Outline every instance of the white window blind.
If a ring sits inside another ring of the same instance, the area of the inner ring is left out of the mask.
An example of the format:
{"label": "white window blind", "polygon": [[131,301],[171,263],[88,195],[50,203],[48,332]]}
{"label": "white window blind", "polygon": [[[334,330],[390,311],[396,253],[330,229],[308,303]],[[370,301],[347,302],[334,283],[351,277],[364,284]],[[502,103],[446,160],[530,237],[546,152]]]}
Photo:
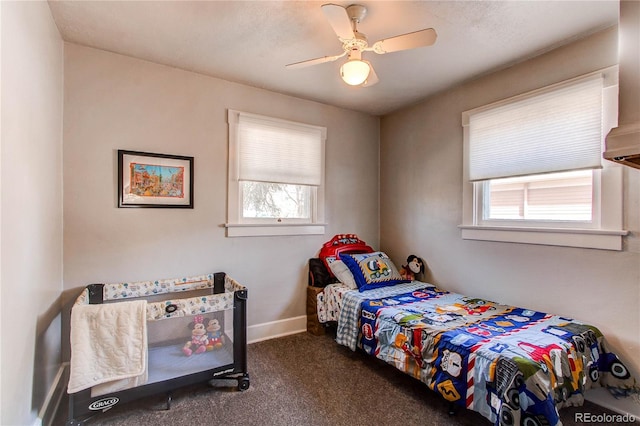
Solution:
{"label": "white window blind", "polygon": [[474,181],[600,167],[603,136],[602,112],[603,108],[603,78],[597,75],[562,87],[472,113],[469,117],[469,180]]}
{"label": "white window blind", "polygon": [[239,151],[238,180],[317,186],[322,185],[322,160],[324,132],[324,128],[286,121],[267,118],[240,113],[238,119],[238,147]]}

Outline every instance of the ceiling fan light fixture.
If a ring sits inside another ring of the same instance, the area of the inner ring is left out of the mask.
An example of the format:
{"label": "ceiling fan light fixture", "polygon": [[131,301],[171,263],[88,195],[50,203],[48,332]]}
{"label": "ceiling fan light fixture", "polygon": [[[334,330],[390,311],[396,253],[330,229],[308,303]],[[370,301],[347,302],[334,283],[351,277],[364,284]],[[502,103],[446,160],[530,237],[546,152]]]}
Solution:
{"label": "ceiling fan light fixture", "polygon": [[351,86],[368,87],[378,83],[379,79],[372,65],[367,61],[362,59],[362,53],[372,51],[379,55],[433,45],[437,38],[437,33],[432,27],[380,40],[370,45],[365,34],[358,31],[357,26],[367,15],[367,9],[364,5],[352,4],[346,7],[330,3],[321,5],[321,9],[342,45],[343,53],[338,55],[328,56],[292,63],[285,66],[292,68],[298,68],[335,61],[347,55],[349,60],[340,67],[340,75],[344,82]]}
{"label": "ceiling fan light fixture", "polygon": [[364,83],[367,79],[369,75],[371,69],[369,64],[359,59],[351,59],[342,65],[340,69],[340,74],[343,80],[348,84],[354,86],[360,85]]}

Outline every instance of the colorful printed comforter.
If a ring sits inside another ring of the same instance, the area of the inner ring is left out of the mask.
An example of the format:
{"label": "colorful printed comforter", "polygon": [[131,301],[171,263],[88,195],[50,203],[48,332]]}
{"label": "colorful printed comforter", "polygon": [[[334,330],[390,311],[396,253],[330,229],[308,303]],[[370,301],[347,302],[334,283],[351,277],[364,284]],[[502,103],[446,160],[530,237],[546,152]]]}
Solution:
{"label": "colorful printed comforter", "polygon": [[423,382],[450,402],[478,412],[497,425],[560,425],[558,409],[564,406],[583,404],[583,391],[592,387],[605,386],[621,395],[639,391],[636,382],[616,355],[608,351],[605,340],[598,329],[569,318],[495,303],[440,290],[424,283],[414,282],[363,292],[343,292],[336,341],[355,350],[356,346]]}

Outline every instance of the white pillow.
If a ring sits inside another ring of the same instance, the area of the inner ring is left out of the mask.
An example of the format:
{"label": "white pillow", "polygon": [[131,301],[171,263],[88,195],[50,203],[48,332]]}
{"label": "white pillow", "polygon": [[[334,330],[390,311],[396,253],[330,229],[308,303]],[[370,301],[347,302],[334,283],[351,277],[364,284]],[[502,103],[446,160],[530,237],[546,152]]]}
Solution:
{"label": "white pillow", "polygon": [[329,266],[332,272],[339,281],[344,284],[348,287],[352,289],[357,289],[357,286],[354,277],[352,273],[347,266],[342,260],[337,259],[329,263]]}

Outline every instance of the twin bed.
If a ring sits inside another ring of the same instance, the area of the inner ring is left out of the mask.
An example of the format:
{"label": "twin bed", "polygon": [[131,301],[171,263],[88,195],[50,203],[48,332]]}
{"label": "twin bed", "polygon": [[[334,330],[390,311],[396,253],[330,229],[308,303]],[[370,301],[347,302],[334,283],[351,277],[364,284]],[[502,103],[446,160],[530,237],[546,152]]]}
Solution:
{"label": "twin bed", "polygon": [[[375,252],[355,235],[340,235],[324,245],[319,256],[337,282],[326,285],[317,295],[317,316],[321,323],[337,323],[336,341],[352,350],[360,349],[424,383],[452,404],[478,412],[496,425],[561,425],[557,410],[565,406],[582,405],[584,392],[593,387],[605,386],[618,396],[638,392],[637,382],[616,355],[610,351],[602,334],[596,327],[568,318],[448,292],[425,282],[404,280],[391,260],[382,252]],[[310,282],[316,285],[325,284],[315,276]]]}

